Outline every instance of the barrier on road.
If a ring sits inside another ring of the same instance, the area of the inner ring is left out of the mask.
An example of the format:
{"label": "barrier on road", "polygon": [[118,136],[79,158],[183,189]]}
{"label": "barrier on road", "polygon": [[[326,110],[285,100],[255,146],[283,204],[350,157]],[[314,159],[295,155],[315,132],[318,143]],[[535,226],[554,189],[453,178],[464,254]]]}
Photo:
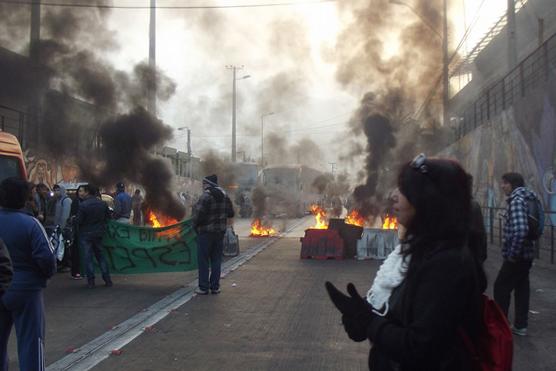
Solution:
{"label": "barrier on road", "polygon": [[337,230],[327,229],[306,229],[304,237],[300,238],[302,244],[300,258],[303,259],[344,259],[344,242]]}
{"label": "barrier on road", "polygon": [[397,230],[378,229],[364,228],[362,237],[357,243],[357,260],[370,259],[385,259],[399,242]]}

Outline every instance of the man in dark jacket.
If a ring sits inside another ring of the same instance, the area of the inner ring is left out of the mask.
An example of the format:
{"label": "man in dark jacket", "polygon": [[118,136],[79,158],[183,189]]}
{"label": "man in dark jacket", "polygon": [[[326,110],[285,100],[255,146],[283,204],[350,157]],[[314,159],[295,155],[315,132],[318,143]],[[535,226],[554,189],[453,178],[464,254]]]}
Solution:
{"label": "man in dark jacket", "polygon": [[[224,190],[218,187],[217,175],[211,175],[203,178],[203,184],[204,192],[196,204],[193,209],[193,226],[198,235],[198,254],[199,286],[196,290],[196,294],[203,295],[208,294],[210,288],[212,294],[218,294],[220,291],[220,284],[221,264],[223,245],[223,238],[226,230],[228,218],[233,218],[234,214],[233,205]],[[210,281],[209,278],[209,260],[210,262]]]}
{"label": "man in dark jacket", "polygon": [[536,195],[526,187],[522,176],[517,173],[507,173],[502,176],[501,188],[507,197],[507,206],[503,231],[503,240],[502,255],[504,260],[494,284],[494,298],[503,311],[507,316],[511,297],[511,292],[514,291],[515,301],[515,317],[511,332],[522,337],[527,334],[530,288],[529,281],[529,274],[534,256],[534,246],[532,241],[527,238],[529,232],[528,219],[528,200],[537,199]]}
{"label": "man in dark jacket", "polygon": [[44,229],[38,220],[21,211],[29,194],[29,186],[26,181],[16,178],[7,178],[0,185],[0,237],[7,247],[12,261],[14,274],[10,285],[1,298],[4,312],[0,316],[0,366],[3,370],[7,369],[7,345],[12,326],[15,324],[17,338],[18,356],[21,370],[44,370],[44,346],[45,324],[43,293],[47,281],[56,271],[56,259],[51,245]]}
{"label": "man in dark jacket", "polygon": [[132,207],[132,199],[130,195],[125,192],[125,184],[121,182],[116,185],[117,190],[114,200],[114,219],[121,223],[129,224]]}
{"label": "man in dark jacket", "polygon": [[113,284],[111,279],[107,262],[102,252],[102,239],[105,229],[106,222],[109,216],[109,209],[105,202],[96,197],[98,193],[98,187],[89,184],[82,187],[83,200],[80,204],[77,216],[77,222],[79,230],[79,242],[85,262],[87,279],[87,285],[90,289],[95,287],[95,279],[93,258],[93,254],[99,264],[103,279],[106,287],[111,287]]}

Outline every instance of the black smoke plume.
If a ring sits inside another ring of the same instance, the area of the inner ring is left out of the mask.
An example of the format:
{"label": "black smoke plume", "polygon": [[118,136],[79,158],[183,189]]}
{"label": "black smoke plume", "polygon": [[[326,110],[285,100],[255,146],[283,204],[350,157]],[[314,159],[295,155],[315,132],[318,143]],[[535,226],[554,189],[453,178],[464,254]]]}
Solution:
{"label": "black smoke plume", "polygon": [[172,137],[172,128],[164,124],[141,107],[137,107],[128,114],[118,116],[103,123],[100,129],[100,136],[102,143],[100,158],[101,162],[99,167],[91,167],[90,162],[82,161],[80,166],[86,178],[102,186],[111,186],[123,179],[143,185],[146,192],[146,203],[157,210],[180,221],[185,216],[185,210],[172,188],[173,172],[169,163],[164,159],[151,155],[154,149]]}
{"label": "black smoke plume", "polygon": [[262,219],[266,214],[266,200],[267,196],[266,192],[262,186],[258,186],[253,189],[251,197],[253,205],[253,217],[255,218]]}
{"label": "black smoke plume", "polygon": [[[347,160],[365,153],[364,183],[354,189],[353,197],[364,214],[376,214],[382,199],[395,183],[395,170],[411,155],[401,151],[412,149],[420,150],[425,143],[419,138],[422,128],[437,128],[439,124],[439,95],[433,98],[430,105],[423,106],[425,99],[434,88],[441,74],[441,40],[428,28],[442,29],[442,0],[416,0],[411,3],[416,16],[405,7],[388,0],[355,0],[339,3],[340,13],[349,13],[353,20],[338,37],[334,55],[338,64],[336,75],[338,81],[346,88],[352,91],[364,91],[361,104],[350,120],[350,127],[354,137],[344,147],[351,149],[340,157]],[[397,50],[384,51],[396,44]]]}

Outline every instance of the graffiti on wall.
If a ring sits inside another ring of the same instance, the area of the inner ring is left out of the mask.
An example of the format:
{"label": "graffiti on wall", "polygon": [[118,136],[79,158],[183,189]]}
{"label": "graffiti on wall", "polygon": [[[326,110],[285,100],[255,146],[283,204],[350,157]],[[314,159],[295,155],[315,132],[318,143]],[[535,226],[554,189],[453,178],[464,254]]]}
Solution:
{"label": "graffiti on wall", "polygon": [[41,183],[46,184],[50,189],[54,185],[59,183],[68,184],[76,184],[80,182],[79,178],[80,170],[76,163],[75,159],[69,158],[61,160],[56,160],[52,158],[34,153],[31,149],[24,152],[24,157],[29,179],[33,183],[37,184]]}
{"label": "graffiti on wall", "polygon": [[[556,117],[555,100],[550,98],[548,91],[544,97],[534,96],[529,99],[525,98],[517,108],[510,108],[494,118],[487,124],[479,127],[441,152],[441,156],[456,157],[474,177],[474,194],[478,202],[484,206],[493,207],[505,207],[505,197],[500,188],[501,176],[507,172],[517,172],[523,175],[527,186],[537,193],[542,200],[546,210],[556,210]],[[556,225],[556,213],[549,218]]]}

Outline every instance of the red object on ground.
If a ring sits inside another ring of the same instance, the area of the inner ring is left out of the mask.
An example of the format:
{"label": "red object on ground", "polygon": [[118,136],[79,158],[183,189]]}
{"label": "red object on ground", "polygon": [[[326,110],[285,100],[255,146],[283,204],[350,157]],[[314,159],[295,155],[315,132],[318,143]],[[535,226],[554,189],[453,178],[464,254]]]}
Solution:
{"label": "red object on ground", "polygon": [[115,349],[111,351],[111,355],[115,355],[118,356],[122,354],[124,352],[120,349]]}
{"label": "red object on ground", "polygon": [[303,259],[335,259],[339,260],[344,258],[344,242],[337,230],[329,229],[307,229],[305,232],[305,237],[299,238],[302,244],[300,258]]}
{"label": "red object on ground", "polygon": [[66,347],[65,353],[69,354],[70,353],[75,353],[77,351],[76,348],[72,347],[68,347],[67,349]]}

